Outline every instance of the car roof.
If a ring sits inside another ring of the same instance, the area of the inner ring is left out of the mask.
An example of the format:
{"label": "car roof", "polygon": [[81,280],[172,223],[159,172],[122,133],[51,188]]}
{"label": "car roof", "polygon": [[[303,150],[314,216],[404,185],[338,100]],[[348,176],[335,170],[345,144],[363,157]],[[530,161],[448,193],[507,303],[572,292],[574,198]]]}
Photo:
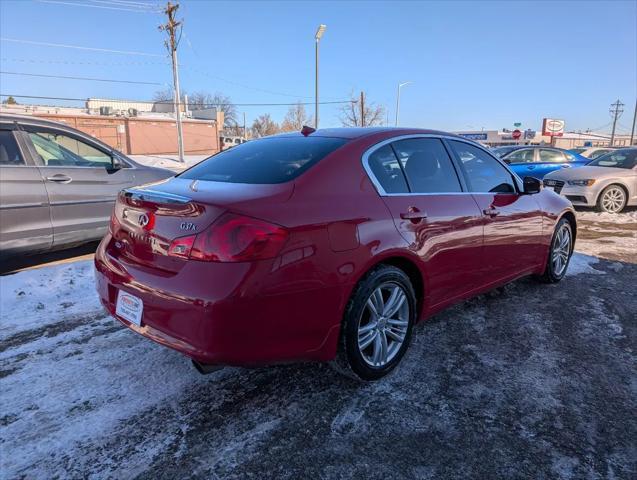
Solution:
{"label": "car roof", "polygon": [[[322,137],[328,137],[348,139],[355,139],[364,137],[375,134],[384,133],[390,133],[396,136],[402,135],[419,134],[441,135],[457,137],[463,139],[460,136],[447,132],[435,130],[414,128],[392,127],[344,127],[340,128],[332,128],[318,129],[307,136]],[[290,132],[278,135],[276,137],[297,136],[302,134],[299,132]]]}

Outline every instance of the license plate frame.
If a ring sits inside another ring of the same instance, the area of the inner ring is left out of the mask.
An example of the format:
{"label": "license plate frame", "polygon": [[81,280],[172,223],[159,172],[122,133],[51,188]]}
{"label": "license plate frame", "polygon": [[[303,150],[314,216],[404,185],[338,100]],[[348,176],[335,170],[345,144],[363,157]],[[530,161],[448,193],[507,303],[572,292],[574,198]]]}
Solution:
{"label": "license plate frame", "polygon": [[116,304],[116,315],[126,320],[132,324],[141,327],[142,323],[143,307],[143,301],[138,297],[119,289]]}

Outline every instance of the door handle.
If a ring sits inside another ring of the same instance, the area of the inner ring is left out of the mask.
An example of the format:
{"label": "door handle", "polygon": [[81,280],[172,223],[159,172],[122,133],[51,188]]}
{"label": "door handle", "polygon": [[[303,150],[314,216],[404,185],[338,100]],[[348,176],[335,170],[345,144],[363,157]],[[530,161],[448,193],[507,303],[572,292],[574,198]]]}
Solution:
{"label": "door handle", "polygon": [[500,214],[500,210],[497,209],[493,207],[489,207],[491,208],[485,209],[483,211],[484,215],[492,217],[494,217]]}
{"label": "door handle", "polygon": [[52,176],[46,177],[46,180],[51,182],[60,183],[64,184],[72,182],[72,178],[66,175],[62,174],[57,174]]}
{"label": "door handle", "polygon": [[527,166],[528,171],[529,170],[532,170],[536,167],[532,165],[528,165],[530,166]]}
{"label": "door handle", "polygon": [[569,168],[572,166],[568,164],[563,164],[562,163],[561,168]]}
{"label": "door handle", "polygon": [[423,219],[427,218],[427,214],[425,212],[421,212],[418,208],[414,207],[409,207],[407,212],[400,213],[400,218],[404,220],[409,220],[413,223],[418,223]]}

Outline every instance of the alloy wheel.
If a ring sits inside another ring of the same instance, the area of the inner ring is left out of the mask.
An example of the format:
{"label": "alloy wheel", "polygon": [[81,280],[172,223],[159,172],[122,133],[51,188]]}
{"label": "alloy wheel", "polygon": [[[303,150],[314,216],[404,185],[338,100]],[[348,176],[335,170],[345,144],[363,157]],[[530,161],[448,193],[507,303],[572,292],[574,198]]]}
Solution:
{"label": "alloy wheel", "polygon": [[612,187],[605,192],[602,201],[602,205],[605,211],[612,213],[617,213],[622,210],[625,202],[625,193],[621,188],[617,187]]}
{"label": "alloy wheel", "polygon": [[359,320],[358,333],[358,347],[362,357],[367,364],[373,367],[383,367],[397,355],[407,336],[410,314],[410,308],[406,293],[401,286],[393,282],[387,282],[377,287],[368,298]]}
{"label": "alloy wheel", "polygon": [[552,265],[554,274],[559,277],[563,274],[567,266],[571,250],[571,232],[567,224],[563,224],[557,232],[554,242],[551,257]]}

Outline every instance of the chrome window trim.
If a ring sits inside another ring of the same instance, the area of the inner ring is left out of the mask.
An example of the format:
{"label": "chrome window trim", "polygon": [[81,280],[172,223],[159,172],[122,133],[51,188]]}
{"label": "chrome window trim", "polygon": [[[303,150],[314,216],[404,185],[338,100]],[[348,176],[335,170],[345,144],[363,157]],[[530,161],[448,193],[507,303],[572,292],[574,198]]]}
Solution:
{"label": "chrome window trim", "polygon": [[[521,179],[501,161],[480,144],[461,137],[451,135],[429,134],[424,133],[420,134],[411,134],[401,135],[389,138],[375,144],[367,149],[363,154],[361,159],[363,167],[368,177],[376,189],[379,196],[384,197],[402,196],[455,195],[478,194],[493,194],[498,192],[473,192],[469,191],[453,192],[408,193],[387,193],[382,186],[373,173],[369,164],[369,157],[377,150],[388,144],[406,139],[421,138],[433,138],[441,140],[449,140],[458,141],[478,148],[482,150],[497,161],[501,165],[512,175],[513,179],[520,182],[515,186],[519,191],[515,193],[520,193]],[[457,159],[451,158],[454,165]],[[460,175],[464,175],[463,171]]]}

